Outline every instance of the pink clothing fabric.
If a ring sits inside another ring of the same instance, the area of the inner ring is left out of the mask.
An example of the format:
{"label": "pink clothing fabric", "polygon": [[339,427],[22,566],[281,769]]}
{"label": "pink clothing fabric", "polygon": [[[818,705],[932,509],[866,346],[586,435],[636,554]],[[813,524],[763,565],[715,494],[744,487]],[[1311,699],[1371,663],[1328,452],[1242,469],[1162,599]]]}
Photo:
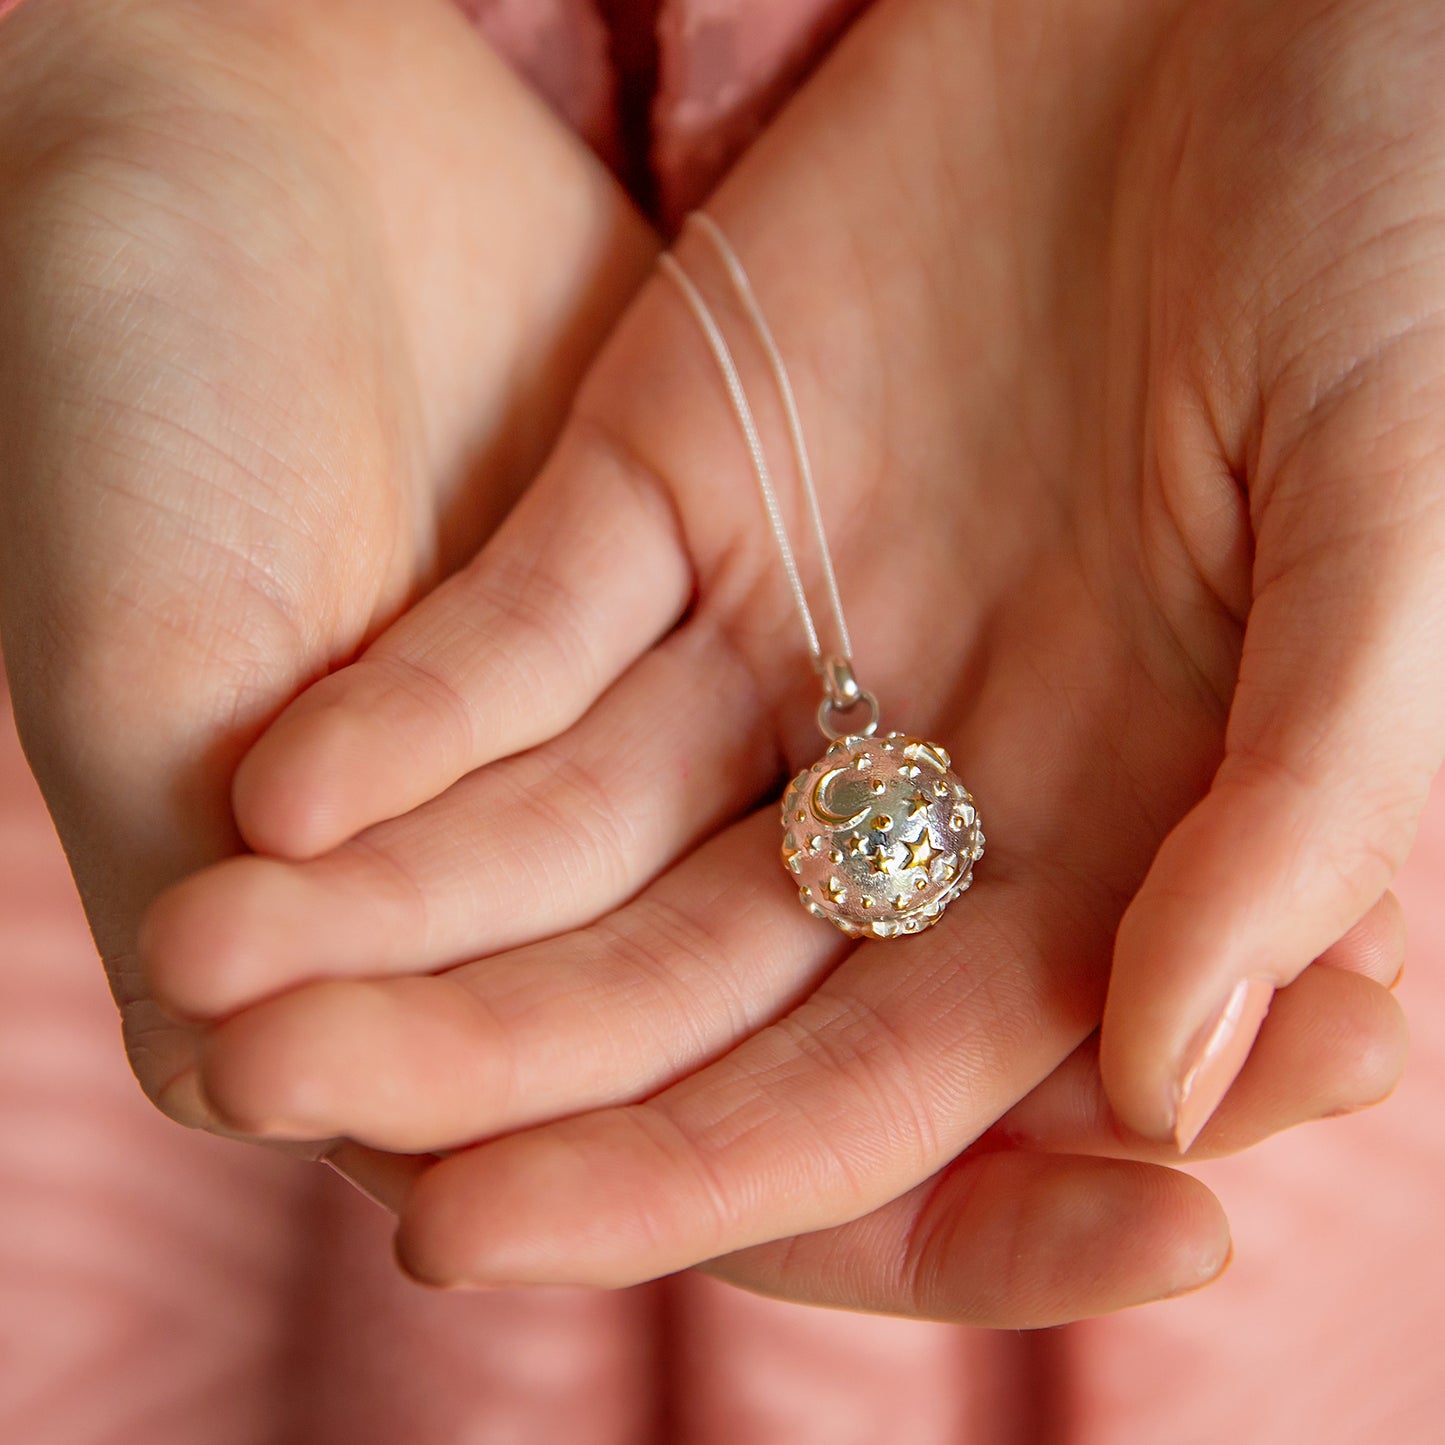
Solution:
{"label": "pink clothing fabric", "polygon": [[659,87],[654,104],[651,161],[658,183],[661,218],[672,226],[707,193],[811,69],[824,49],[864,7],[865,0],[675,0],[662,6],[659,16]]}
{"label": "pink clothing fabric", "polygon": [[[869,0],[455,0],[491,41],[632,187],[669,230],[702,199]],[[644,111],[642,127],[628,126],[630,102]]]}
{"label": "pink clothing fabric", "polygon": [[622,159],[617,88],[613,72],[608,29],[590,0],[486,0],[456,0],[457,7],[485,32],[498,51],[509,57],[515,69],[548,99],[554,109],[609,165],[619,169]]}

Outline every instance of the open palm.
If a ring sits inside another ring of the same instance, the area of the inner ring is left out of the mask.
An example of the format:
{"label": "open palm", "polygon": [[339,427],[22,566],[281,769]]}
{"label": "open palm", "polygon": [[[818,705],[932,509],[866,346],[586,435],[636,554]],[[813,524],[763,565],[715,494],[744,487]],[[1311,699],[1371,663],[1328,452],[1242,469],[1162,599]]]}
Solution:
{"label": "open palm", "polygon": [[[278,1139],[338,1134],[396,1152],[450,1152],[401,1193],[403,1259],[434,1281],[626,1283],[708,1259],[731,1278],[806,1299],[1005,1323],[1044,1323],[1202,1281],[1220,1267],[1226,1243],[1213,1201],[1185,1175],[1100,1154],[1167,1155],[1173,1068],[1239,976],[1283,988],[1213,1147],[1386,1092],[1401,1065],[1387,889],[1440,752],[1441,507],[1429,484],[1445,427],[1426,399],[1440,388],[1445,131],[1420,54],[1445,48],[1428,5],[1214,7],[1175,26],[1174,7],[1049,7],[1049,22],[1002,7],[911,0],[872,13],[735,173],[711,207],[744,256],[799,389],[864,680],[883,697],[886,723],[944,741],[984,810],[991,845],[974,887],[931,932],[901,942],[852,944],[803,913],[776,861],[778,783],[818,753],[807,659],[730,414],[692,318],[663,283],[644,290],[590,375],[544,474],[475,561],[289,710],[243,764],[235,795],[243,831],[259,852],[183,883],[152,914],[147,952],[172,1007],[220,1018],[203,1069],[207,1095],[237,1126]],[[1105,1109],[1089,1044],[1108,996],[1102,1069],[1123,1127]],[[705,249],[683,241],[688,268],[727,307]],[[1379,102],[1369,77],[1391,66],[1410,79]]]}
{"label": "open palm", "polygon": [[194,1084],[192,1035],[157,1012],[134,962],[141,910],[164,884],[237,848],[228,795],[236,760],[297,688],[343,659],[479,545],[547,449],[576,376],[651,255],[651,240],[612,186],[446,4],[256,5],[208,13],[162,0],[119,8],[83,3],[25,7],[0,30],[3,294],[0,298],[0,612],[19,723],[78,878],[122,1010],[129,1053],[146,1092],[188,1123],[208,1119]]}

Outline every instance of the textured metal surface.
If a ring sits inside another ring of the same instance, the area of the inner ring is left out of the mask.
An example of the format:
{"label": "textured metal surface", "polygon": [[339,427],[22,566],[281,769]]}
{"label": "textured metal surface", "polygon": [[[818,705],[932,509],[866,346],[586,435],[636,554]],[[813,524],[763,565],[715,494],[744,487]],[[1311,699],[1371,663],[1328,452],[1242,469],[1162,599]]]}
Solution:
{"label": "textured metal surface", "polygon": [[819,761],[792,780],[782,801],[783,863],[795,877],[804,906],[852,936],[890,937],[918,932],[936,922],[946,905],[971,885],[973,864],[982,856],[985,840],[973,798],[952,771],[948,753],[936,744],[895,732],[877,738],[854,734],[836,739]]}

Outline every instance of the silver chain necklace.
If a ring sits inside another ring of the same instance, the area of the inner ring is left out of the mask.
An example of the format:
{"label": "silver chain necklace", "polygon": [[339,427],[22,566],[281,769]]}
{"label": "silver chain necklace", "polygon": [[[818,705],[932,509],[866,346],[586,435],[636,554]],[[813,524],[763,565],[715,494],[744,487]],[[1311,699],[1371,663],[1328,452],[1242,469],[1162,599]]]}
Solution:
{"label": "silver chain necklace", "polygon": [[[880,712],[876,697],[859,686],[852,667],[852,649],[800,419],[787,369],[740,259],[715,220],[696,211],[685,222],[707,238],[767,357],[787,422],[795,465],[814,533],[839,647],[825,655],[777,498],[761,437],[731,350],[702,293],[672,253],[663,254],[660,263],[697,320],[716,363],[741,432],[824,694],[818,709],[818,726],[830,743],[822,758],[792,779],[782,799],[783,864],[795,878],[803,906],[851,936],[890,938],[923,930],[938,920],[946,906],[968,888],[985,843],[975,801],[952,770],[949,754],[938,744],[898,732],[877,735]],[[861,708],[867,720],[849,729],[842,719]]]}

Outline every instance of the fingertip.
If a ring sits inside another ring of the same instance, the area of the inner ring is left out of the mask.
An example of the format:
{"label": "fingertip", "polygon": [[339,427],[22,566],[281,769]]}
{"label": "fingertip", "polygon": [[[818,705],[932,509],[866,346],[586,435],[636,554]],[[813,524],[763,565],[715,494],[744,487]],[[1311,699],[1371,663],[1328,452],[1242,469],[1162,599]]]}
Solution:
{"label": "fingertip", "polygon": [[1099,1034],[1098,1065],[1105,1096],[1118,1123],[1125,1129],[1152,1143],[1165,1144],[1173,1140],[1176,1121],[1175,1085],[1168,1075],[1158,1029],[1140,1025],[1140,985],[1146,988],[1155,971],[1140,961],[1161,956],[1160,936],[1167,936],[1167,920],[1161,919],[1147,896],[1141,894],[1129,907],[1119,925],[1109,986]]}
{"label": "fingertip", "polygon": [[329,1137],[338,1132],[359,1059],[368,1057],[378,1009],[385,1006],[373,984],[343,980],[314,984],[246,1010],[216,1027],[208,1039],[201,1060],[202,1087],[215,1112],[230,1128],[258,1137],[293,1140]]}
{"label": "fingertip", "polygon": [[255,852],[291,861],[304,861],[328,852],[368,826],[402,809],[393,805],[388,752],[369,717],[337,702],[316,702],[304,696],[274,723],[252,748],[237,769],[232,790],[233,807],[240,835]]}
{"label": "fingertip", "polygon": [[635,1285],[715,1255],[718,1249],[699,1248],[691,1258],[678,1259],[678,1235],[702,1225],[702,1215],[631,1178],[624,1159],[614,1171],[599,1165],[585,1130],[571,1137],[565,1123],[489,1141],[449,1154],[417,1182],[403,1213],[397,1239],[398,1262],[413,1279],[434,1287],[494,1288],[532,1286],[619,1288]]}
{"label": "fingertip", "polygon": [[246,855],[226,861],[178,883],[155,900],[143,918],[137,946],[153,997],[170,1016],[185,1021],[210,1021],[228,1014],[268,990],[267,977],[276,961],[274,944],[284,943],[287,917],[299,883],[288,864]]}
{"label": "fingertip", "polygon": [[[1289,769],[1234,753],[1220,769],[1209,791],[1165,839],[1119,926],[1101,1035],[1100,1068],[1107,1094],[1120,1121],[1145,1138],[1162,1143],[1172,1135],[1183,1152],[1212,1113],[1242,1064],[1274,989],[1288,986],[1317,960],[1388,982],[1399,973],[1404,923],[1396,900],[1373,884],[1379,875],[1352,839],[1340,844],[1324,786],[1307,790]],[[1233,1012],[1240,1015],[1223,1035],[1216,1033]]]}
{"label": "fingertip", "polygon": [[137,949],[150,994],[159,1008],[171,1019],[184,1023],[204,1022],[211,1014],[207,1003],[209,980],[200,976],[206,967],[196,961],[205,958],[216,938],[205,910],[193,904],[198,879],[189,877],[157,897],[144,914],[137,935]]}
{"label": "fingertip", "polygon": [[1222,1203],[1203,1183],[1186,1173],[1172,1169],[1169,1187],[1177,1192],[1176,1216],[1161,1247],[1171,1264],[1167,1274],[1167,1289],[1157,1297],[1168,1300],[1192,1293],[1216,1281],[1227,1271],[1234,1258],[1234,1246],[1230,1224]]}
{"label": "fingertip", "polygon": [[1234,1260],[1235,1248],[1226,1223],[1223,1250],[1221,1254],[1216,1240],[1209,1241],[1198,1251],[1192,1264],[1187,1263],[1179,1273],[1173,1287],[1157,1297],[1159,1302],[1181,1298],[1198,1292],[1217,1282],[1227,1273]]}
{"label": "fingertip", "polygon": [[416,1284],[432,1290],[452,1290],[479,1287],[465,1277],[465,1252],[458,1246],[461,1235],[460,1222],[449,1219],[449,1194],[444,1184],[439,1189],[436,1176],[442,1170],[424,1173],[414,1181],[400,1215],[393,1243],[394,1257],[401,1272]]}
{"label": "fingertip", "polygon": [[[1180,1053],[1173,1076],[1157,1048],[1164,1029],[1157,1015],[1147,1024],[1139,1023],[1140,998],[1123,987],[1113,988],[1101,1031],[1099,1059],[1101,1081],[1120,1124],[1159,1145],[1171,1140],[1178,1155],[1187,1154],[1207,1130],[1219,1106],[1250,1062],[1252,1046],[1274,1001],[1288,1002],[1285,1012],[1298,1021],[1300,1007],[1307,1007],[1314,1056],[1328,1057],[1329,1091],[1317,1095],[1312,1111],[1279,1126],[1361,1110],[1385,1100],[1399,1083],[1408,1050],[1408,1026],[1389,992],[1399,981],[1405,947],[1405,919],[1397,897],[1387,891],[1359,922],[1282,991],[1272,977],[1238,980],[1220,1011],[1210,1016]],[[1160,969],[1139,965],[1145,948],[1162,955],[1161,933],[1121,927],[1118,954],[1129,949],[1125,971],[1148,987]],[[1164,1131],[1160,1095],[1177,1078],[1172,1130]],[[1146,897],[1146,920],[1154,905]],[[1321,989],[1329,988],[1327,1008]]]}
{"label": "fingertip", "polygon": [[198,1067],[189,1067],[171,1080],[154,1098],[155,1106],[171,1120],[187,1128],[217,1133],[225,1128],[225,1122],[211,1105],[202,1085]]}
{"label": "fingertip", "polygon": [[1039,1328],[1099,1316],[1193,1292],[1217,1278],[1229,1261],[1232,1246],[1228,1219],[1218,1199],[1202,1182],[1179,1170],[1134,1160],[1002,1153],[972,1160],[950,1174],[927,1206],[932,1219],[919,1231],[928,1247],[911,1258],[918,1275],[910,1292],[922,1301],[926,1316],[1006,1328]]}
{"label": "fingertip", "polygon": [[1227,1266],[1233,1250],[1229,1220],[1221,1202],[1202,1181],[1181,1170],[1136,1160],[1075,1159],[1079,1205],[1055,1243],[1061,1254],[1086,1258],[1097,1254],[1097,1262],[1118,1276],[1110,1290],[1102,1291],[1093,1312],[1103,1313],[1191,1293],[1215,1280]]}
{"label": "fingertip", "polygon": [[460,1292],[482,1288],[459,1279],[454,1279],[442,1273],[433,1273],[425,1259],[417,1254],[407,1235],[404,1212],[401,1216],[402,1222],[393,1235],[393,1257],[399,1271],[412,1283],[430,1291],[441,1293],[448,1292]]}
{"label": "fingertip", "polygon": [[1353,994],[1348,1007],[1336,1007],[1327,1015],[1329,1033],[1323,1044],[1336,1063],[1332,1081],[1337,1103],[1327,1117],[1357,1112],[1383,1103],[1395,1091],[1403,1075],[1409,1050],[1409,1028],[1406,1014],[1388,987],[1367,979],[1351,980]]}
{"label": "fingertip", "polygon": [[406,1214],[404,1210],[393,1238],[393,1258],[400,1272],[413,1283],[427,1289],[441,1291],[460,1288],[460,1283],[433,1271],[425,1257],[418,1252],[415,1241],[415,1230],[408,1230]]}
{"label": "fingertip", "polygon": [[1391,989],[1397,985],[1403,972],[1407,940],[1405,915],[1398,898],[1390,891],[1386,891],[1364,916],[1317,960],[1321,964],[1363,975]]}
{"label": "fingertip", "polygon": [[1395,977],[1403,967],[1403,962],[1408,943],[1408,926],[1404,908],[1397,895],[1391,890],[1387,890],[1373,909],[1371,915],[1382,940],[1384,950],[1397,963]]}
{"label": "fingertip", "polygon": [[200,1067],[201,1085],[213,1111],[227,1129],[256,1138],[298,1141],[310,1137],[324,1137],[327,1131],[292,1127],[289,1121],[278,1116],[274,1106],[265,1097],[273,1077],[264,1067],[258,1067],[248,1036],[254,1033],[254,1024],[249,1024],[244,1014],[234,1021],[240,1030],[222,1025],[212,1034],[203,1051]]}

